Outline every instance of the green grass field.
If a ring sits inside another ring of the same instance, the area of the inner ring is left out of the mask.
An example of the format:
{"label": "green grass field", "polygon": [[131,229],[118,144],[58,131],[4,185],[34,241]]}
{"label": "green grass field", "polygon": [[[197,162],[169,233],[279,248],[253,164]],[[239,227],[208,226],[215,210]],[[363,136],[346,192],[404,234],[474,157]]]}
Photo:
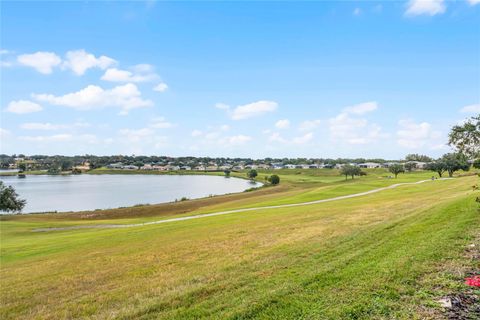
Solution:
{"label": "green grass field", "polygon": [[[399,175],[398,179],[389,179],[385,170],[368,170],[368,176],[346,181],[336,170],[280,170],[281,184],[274,187],[268,186],[255,191],[175,203],[80,213],[10,216],[1,218],[1,319],[63,319],[82,318],[105,319],[424,319],[440,319],[444,316],[437,300],[447,294],[469,290],[463,283],[464,275],[478,268],[478,261],[465,254],[470,243],[479,247],[480,211],[471,187],[480,180],[474,175],[404,186],[361,197],[299,207],[257,210],[227,215],[138,227],[115,229],[88,229],[48,232],[32,232],[34,228],[64,226],[136,223],[231,209],[294,203],[335,197],[374,189],[396,183],[417,181],[430,178],[432,172],[418,172]],[[259,172],[258,182],[272,172]],[[232,175],[244,176],[243,172]]]}

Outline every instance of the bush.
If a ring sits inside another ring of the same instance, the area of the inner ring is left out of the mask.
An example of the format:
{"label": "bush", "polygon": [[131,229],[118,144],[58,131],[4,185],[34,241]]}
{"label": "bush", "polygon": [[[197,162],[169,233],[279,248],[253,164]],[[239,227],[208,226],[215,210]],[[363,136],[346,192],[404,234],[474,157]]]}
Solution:
{"label": "bush", "polygon": [[277,175],[273,175],[269,177],[269,181],[272,185],[276,185],[280,183],[280,177]]}

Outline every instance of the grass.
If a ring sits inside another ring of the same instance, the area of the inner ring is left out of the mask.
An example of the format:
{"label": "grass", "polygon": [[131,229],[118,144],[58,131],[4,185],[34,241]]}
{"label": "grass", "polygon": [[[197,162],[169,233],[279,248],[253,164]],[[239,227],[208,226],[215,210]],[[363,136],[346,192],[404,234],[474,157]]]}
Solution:
{"label": "grass", "polygon": [[[70,214],[17,216],[1,217],[0,319],[61,318],[180,319],[425,319],[424,308],[438,310],[436,288],[456,283],[462,288],[462,274],[450,274],[448,267],[453,261],[460,266],[470,263],[462,258],[465,246],[473,241],[473,235],[479,231],[480,216],[471,185],[478,183],[478,177],[472,176],[401,187],[362,197],[301,207],[257,210],[250,212],[127,229],[88,229],[42,233],[31,233],[32,228],[66,225],[109,223],[128,223],[161,219],[165,217],[211,212],[231,208],[295,202],[359,192],[400,182],[416,181],[430,177],[431,173],[415,173],[400,175],[398,179],[386,179],[386,171],[373,170],[364,178],[346,181],[331,171],[280,171],[281,185],[252,192],[174,203],[141,207]],[[438,275],[430,282],[432,274]]]}

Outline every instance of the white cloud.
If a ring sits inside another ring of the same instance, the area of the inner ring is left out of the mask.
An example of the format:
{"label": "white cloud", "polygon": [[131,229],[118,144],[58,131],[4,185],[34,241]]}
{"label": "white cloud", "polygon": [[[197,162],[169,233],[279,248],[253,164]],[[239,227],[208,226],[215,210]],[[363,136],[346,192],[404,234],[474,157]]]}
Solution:
{"label": "white cloud", "polygon": [[418,123],[408,119],[406,120],[400,120],[398,124],[400,128],[397,132],[397,142],[400,146],[408,148],[415,149],[423,147],[428,147],[432,148],[433,146],[438,145],[437,139],[441,138],[441,132],[433,130],[431,124],[426,122]]}
{"label": "white cloud", "polygon": [[269,141],[271,142],[288,143],[288,140],[284,138],[277,132],[273,132],[268,138]]}
{"label": "white cloud", "polygon": [[275,127],[279,129],[288,129],[290,126],[290,121],[287,119],[282,119],[284,120],[280,120],[275,123]]}
{"label": "white cloud", "polygon": [[154,81],[160,77],[152,70],[154,70],[153,66],[146,64],[141,64],[131,67],[131,71],[127,70],[123,70],[115,68],[108,68],[100,80],[115,82],[143,82]]}
{"label": "white cloud", "polygon": [[278,105],[276,102],[272,101],[261,100],[261,101],[254,102],[249,104],[238,106],[231,112],[231,118],[234,120],[241,120],[250,118],[260,116],[266,113],[275,111],[277,109]]}
{"label": "white cloud", "polygon": [[228,125],[221,125],[220,128],[221,131],[228,131],[230,128],[230,126]]}
{"label": "white cloud", "polygon": [[168,89],[168,85],[166,83],[162,82],[158,84],[152,89],[155,91],[160,92],[164,92]]}
{"label": "white cloud", "polygon": [[24,123],[20,125],[21,128],[27,130],[56,130],[68,128],[68,126],[67,125],[63,125],[47,123]]}
{"label": "white cloud", "polygon": [[18,56],[17,60],[20,64],[31,67],[41,73],[46,74],[52,74],[53,68],[61,64],[62,61],[61,58],[52,52],[42,52],[40,51],[32,54],[23,54]]}
{"label": "white cloud", "polygon": [[463,113],[480,113],[480,104],[474,104],[466,106],[462,108],[461,108],[460,112]]}
{"label": "white cloud", "polygon": [[361,103],[356,105],[350,106],[344,109],[343,112],[352,114],[361,115],[375,110],[379,107],[378,106],[377,102],[373,101],[371,102]]}
{"label": "white cloud", "polygon": [[138,142],[145,138],[153,136],[155,134],[155,130],[151,128],[142,128],[140,129],[123,129],[119,130],[119,134],[125,138],[127,140],[131,142]]}
{"label": "white cloud", "polygon": [[445,0],[410,0],[407,5],[407,9],[405,13],[406,16],[426,15],[433,16],[438,14],[442,14],[446,11],[446,7],[444,1]]}
{"label": "white cloud", "polygon": [[85,51],[86,50],[80,49],[82,50],[68,51],[66,54],[66,58],[63,64],[63,68],[70,69],[77,75],[83,75],[88,69],[93,68],[99,68],[103,70],[117,63],[115,60],[109,57],[105,56],[96,57],[92,54]]}
{"label": "white cloud", "polygon": [[57,135],[43,136],[22,136],[18,138],[25,141],[36,142],[60,142],[71,141],[73,137],[71,134],[55,134]]}
{"label": "white cloud", "polygon": [[249,136],[243,135],[234,135],[236,136],[232,136],[226,137],[220,140],[220,144],[224,144],[228,146],[237,145],[241,145],[252,140],[253,139]]}
{"label": "white cloud", "polygon": [[329,119],[329,126],[330,134],[333,139],[345,142],[352,145],[365,144],[378,140],[380,138],[388,136],[382,133],[381,127],[376,124],[370,124],[367,119],[357,117],[359,116],[375,110],[379,107],[376,102],[368,102],[366,103],[359,104],[345,108],[340,114],[333,118]]}
{"label": "white cloud", "polygon": [[310,131],[314,129],[320,125],[321,124],[321,120],[317,119],[315,120],[308,120],[304,121],[300,124],[299,129],[301,131]]}
{"label": "white cloud", "polygon": [[202,135],[203,133],[202,131],[198,130],[194,130],[191,132],[191,136],[194,137],[198,137]]}
{"label": "white cloud", "polygon": [[357,7],[357,9],[356,7],[353,11],[353,14],[357,16],[361,14],[362,12],[362,10],[361,9]]}
{"label": "white cloud", "polygon": [[149,126],[150,128],[161,129],[171,128],[175,126],[175,125],[167,121],[166,120],[164,117],[158,117],[152,119],[150,124]]}
{"label": "white cloud", "polygon": [[469,4],[473,6],[480,3],[480,0],[468,0]]}
{"label": "white cloud", "polygon": [[42,106],[36,103],[30,101],[24,100],[17,100],[19,101],[14,101],[10,102],[6,109],[6,111],[13,113],[22,114],[24,114],[36,112],[43,110]]}
{"label": "white cloud", "polygon": [[215,108],[223,110],[229,110],[230,108],[230,106],[226,104],[222,103],[216,103],[215,106]]}
{"label": "white cloud", "polygon": [[136,108],[149,107],[153,105],[152,101],[142,99],[141,94],[136,85],[130,83],[105,90],[95,85],[90,85],[79,91],[66,94],[62,96],[55,96],[51,94],[33,94],[32,96],[37,100],[47,102],[54,105],[58,105],[73,108],[79,110],[90,110],[98,108],[111,107],[121,108],[120,114],[125,115],[131,110]]}
{"label": "white cloud", "polygon": [[309,142],[314,138],[313,133],[309,132],[311,133],[306,133],[305,135],[298,137],[293,138],[292,142],[295,144],[305,144]]}

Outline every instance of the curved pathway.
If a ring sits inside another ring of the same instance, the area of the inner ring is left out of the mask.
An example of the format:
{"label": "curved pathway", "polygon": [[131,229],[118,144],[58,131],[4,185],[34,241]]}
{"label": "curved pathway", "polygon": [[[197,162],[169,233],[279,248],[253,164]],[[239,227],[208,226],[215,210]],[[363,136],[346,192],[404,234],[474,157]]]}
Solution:
{"label": "curved pathway", "polygon": [[[89,225],[62,227],[42,228],[34,229],[33,232],[63,231],[67,230],[86,229],[99,229],[122,228],[138,227],[172,222],[188,220],[236,213],[268,209],[272,209],[292,207],[303,206],[322,203],[358,197],[371,194],[405,185],[410,185],[419,184],[430,181],[435,181],[433,180],[429,179],[415,182],[401,183],[394,184],[386,187],[379,188],[364,192],[325,199],[299,203],[288,204],[268,206],[248,208],[239,209],[202,214],[154,221],[141,223],[127,224],[109,224]],[[448,180],[454,178],[441,178],[435,180]]]}

